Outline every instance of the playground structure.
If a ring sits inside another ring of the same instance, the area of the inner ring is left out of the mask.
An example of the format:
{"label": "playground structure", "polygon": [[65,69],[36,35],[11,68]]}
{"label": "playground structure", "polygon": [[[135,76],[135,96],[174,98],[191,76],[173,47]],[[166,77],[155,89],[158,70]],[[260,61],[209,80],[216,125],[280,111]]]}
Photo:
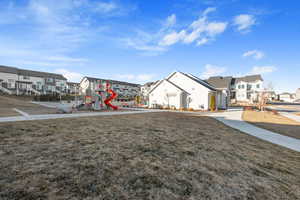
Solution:
{"label": "playground structure", "polygon": [[111,89],[111,85],[109,82],[109,81],[98,82],[98,88],[95,89],[96,94],[87,96],[85,96],[84,101],[84,107],[87,108],[94,110],[107,110],[109,109],[118,110],[118,106],[113,105],[111,102],[112,101],[117,98],[118,94],[114,91]]}

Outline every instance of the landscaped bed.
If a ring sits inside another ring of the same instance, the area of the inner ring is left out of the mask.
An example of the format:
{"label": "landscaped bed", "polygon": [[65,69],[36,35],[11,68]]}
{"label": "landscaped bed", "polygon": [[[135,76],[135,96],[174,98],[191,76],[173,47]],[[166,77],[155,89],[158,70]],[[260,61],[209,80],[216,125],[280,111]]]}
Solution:
{"label": "landscaped bed", "polygon": [[248,122],[254,125],[274,132],[291,137],[293,137],[297,139],[300,139],[300,123],[285,117],[278,114],[275,114],[271,112],[248,111],[247,111],[243,111],[243,119]]}
{"label": "landscaped bed", "polygon": [[154,113],[86,118],[64,119],[7,123],[0,123],[0,199],[151,199],[288,199],[300,199],[300,153],[252,137],[226,126],[212,118],[200,116],[194,116],[181,113],[165,113]]}

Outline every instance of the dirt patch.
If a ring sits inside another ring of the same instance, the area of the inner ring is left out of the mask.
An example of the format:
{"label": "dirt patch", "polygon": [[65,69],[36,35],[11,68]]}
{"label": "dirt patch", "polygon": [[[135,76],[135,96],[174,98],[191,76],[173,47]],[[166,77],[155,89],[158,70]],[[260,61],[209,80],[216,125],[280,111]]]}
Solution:
{"label": "dirt patch", "polygon": [[0,124],[0,199],[173,199],[300,199],[300,154],[291,150],[259,140],[226,126],[212,118],[200,116],[195,116],[179,113],[148,113],[132,115],[106,116],[100,117],[21,122]]}
{"label": "dirt patch", "polygon": [[300,139],[300,123],[280,115],[279,114],[277,115],[270,112],[247,111],[244,111],[243,114],[243,119],[248,122],[254,125],[274,132],[291,137],[293,137],[297,139]]}
{"label": "dirt patch", "polygon": [[12,109],[16,108],[20,110],[29,114],[53,114],[57,113],[57,109],[52,108],[48,108],[38,105],[30,103],[25,97],[23,98],[12,97],[4,96],[0,96],[0,117],[17,116],[19,116],[19,114]]}

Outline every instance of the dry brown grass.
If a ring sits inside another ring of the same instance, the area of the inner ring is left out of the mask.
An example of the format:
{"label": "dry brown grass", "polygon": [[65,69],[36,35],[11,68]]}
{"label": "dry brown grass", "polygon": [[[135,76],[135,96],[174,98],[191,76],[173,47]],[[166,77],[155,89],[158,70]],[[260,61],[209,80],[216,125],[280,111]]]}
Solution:
{"label": "dry brown grass", "polygon": [[300,123],[280,115],[276,115],[270,112],[249,111],[244,111],[243,114],[243,118],[244,120],[257,126],[271,131],[295,138],[300,139]]}
{"label": "dry brown grass", "polygon": [[9,117],[16,116],[20,116],[20,114],[15,111],[11,108],[6,108],[0,105],[0,117]]}
{"label": "dry brown grass", "polygon": [[22,98],[12,97],[4,96],[0,96],[0,117],[16,116],[20,115],[12,109],[16,108],[29,114],[52,114],[57,113],[57,110],[56,109],[48,108],[38,105],[30,103],[28,99],[24,97]]}
{"label": "dry brown grass", "polygon": [[300,154],[282,147],[265,142],[230,128],[209,117],[192,116],[180,113],[149,113],[145,114],[111,116],[88,118],[66,119],[9,123],[0,124],[0,199],[173,199],[300,199]]}

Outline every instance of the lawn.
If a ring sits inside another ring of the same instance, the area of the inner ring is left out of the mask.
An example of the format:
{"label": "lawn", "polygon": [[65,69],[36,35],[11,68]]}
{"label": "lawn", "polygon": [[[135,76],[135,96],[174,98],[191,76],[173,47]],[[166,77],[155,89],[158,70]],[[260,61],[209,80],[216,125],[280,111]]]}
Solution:
{"label": "lawn", "polygon": [[300,123],[278,114],[276,115],[270,112],[247,111],[244,111],[243,114],[243,119],[248,122],[253,124],[256,126],[284,135],[298,139],[300,139]]}
{"label": "lawn", "polygon": [[38,105],[31,103],[30,103],[29,99],[25,98],[19,98],[10,96],[10,97],[0,95],[0,117],[18,116],[21,115],[13,110],[15,108],[16,108],[20,110],[29,114],[52,114],[57,113],[57,110],[52,108],[48,108]]}
{"label": "lawn", "polygon": [[300,199],[300,153],[263,141],[230,128],[211,118],[202,116],[196,116],[179,113],[149,113],[143,114],[67,119],[5,123],[0,124],[0,199],[149,199],[273,199]]}

